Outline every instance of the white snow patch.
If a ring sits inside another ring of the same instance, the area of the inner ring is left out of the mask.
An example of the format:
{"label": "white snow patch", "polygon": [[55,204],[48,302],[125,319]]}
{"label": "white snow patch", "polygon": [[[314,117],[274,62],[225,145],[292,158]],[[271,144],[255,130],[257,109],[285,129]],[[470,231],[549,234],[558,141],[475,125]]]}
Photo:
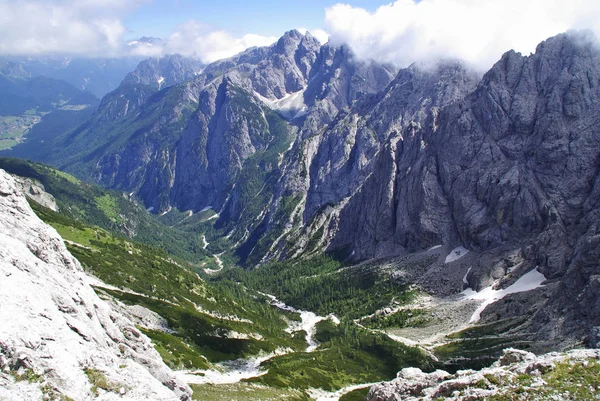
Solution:
{"label": "white snow patch", "polygon": [[329,319],[336,324],[339,324],[339,320],[335,315],[331,314],[326,317],[316,315],[315,313],[308,311],[300,310],[287,305],[271,294],[261,293],[263,295],[271,299],[271,304],[279,309],[297,313],[299,313],[301,318],[301,322],[291,321],[288,328],[285,331],[289,333],[300,331],[306,331],[306,337],[307,347],[306,352],[314,352],[320,344],[315,338],[316,332],[316,324],[321,321]]}
{"label": "white snow patch", "polygon": [[418,342],[407,338],[391,334],[387,332],[384,333],[391,339],[398,342],[403,343],[403,344],[409,346],[416,347],[420,344]]}
{"label": "white snow patch", "polygon": [[217,319],[224,320],[239,322],[243,323],[254,324],[254,322],[248,319],[238,317],[237,315],[222,314],[218,312],[208,310],[204,308],[200,305],[195,304],[190,299],[184,298],[188,301],[194,304],[195,307],[198,312],[211,316]]}
{"label": "white snow patch", "polygon": [[260,368],[261,363],[274,357],[290,353],[292,350],[288,348],[278,348],[275,352],[268,354],[259,354],[259,356],[246,359],[231,360],[215,364],[218,370],[198,370],[194,371],[186,370],[175,372],[180,380],[190,384],[226,384],[237,383],[242,380],[261,376],[269,372]]}
{"label": "white snow patch", "polygon": [[444,245],[439,244],[441,245],[436,245],[428,249],[428,251],[430,251],[441,248]]}
{"label": "white snow patch", "polygon": [[206,221],[208,221],[219,218],[219,214],[217,213],[215,214],[204,220],[203,219],[204,223]]}
{"label": "white snow patch", "polygon": [[447,256],[445,259],[445,264],[450,263],[455,261],[459,259],[465,255],[470,251],[462,246],[459,246],[451,251]]}
{"label": "white snow patch", "polygon": [[149,212],[152,212],[154,209],[154,207],[150,207],[146,209],[148,213]]}
{"label": "white snow patch", "polygon": [[481,300],[483,302],[473,314],[470,320],[470,324],[479,321],[481,314],[486,307],[510,294],[528,291],[540,287],[545,280],[544,275],[538,272],[536,268],[519,278],[515,283],[503,290],[495,290],[491,287],[486,288],[479,292],[476,292],[471,289],[467,289],[462,292],[465,300]]}
{"label": "white snow patch", "polygon": [[468,275],[470,272],[472,268],[473,267],[469,267],[467,271],[463,277],[462,281],[463,283],[468,285],[469,284],[467,279]]}
{"label": "white snow patch", "polygon": [[269,99],[261,95],[257,92],[254,93],[258,98],[270,108],[279,112],[283,116],[291,120],[302,116],[307,113],[308,107],[304,102],[304,89],[297,92],[287,94],[280,99],[274,100]]}

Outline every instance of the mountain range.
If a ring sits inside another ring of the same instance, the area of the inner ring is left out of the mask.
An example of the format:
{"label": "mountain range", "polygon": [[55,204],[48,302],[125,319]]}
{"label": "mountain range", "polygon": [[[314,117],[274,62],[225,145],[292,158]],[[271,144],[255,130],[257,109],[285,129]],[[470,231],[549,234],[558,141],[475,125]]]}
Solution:
{"label": "mountain range", "polygon": [[[357,59],[348,47],[320,43],[309,33],[290,31],[269,47],[254,48],[207,66],[179,56],[144,61],[113,91],[105,96],[89,119],[71,130],[46,137],[41,135],[16,147],[8,154],[47,163],[89,182],[128,194],[140,201],[147,210],[166,219],[184,212],[190,216],[211,210],[214,216],[205,235],[222,246],[236,263],[250,269],[276,262],[305,260],[325,253],[348,265],[395,263],[403,267],[391,278],[402,284],[411,284],[439,297],[456,296],[463,291],[502,290],[517,284],[532,271],[542,275],[543,284],[496,299],[481,314],[481,323],[514,322],[502,329],[509,336],[528,336],[535,350],[555,350],[583,344],[596,347],[600,323],[600,246],[600,45],[590,32],[567,32],[545,40],[528,57],[509,50],[483,76],[458,59],[416,64],[405,68]],[[21,73],[15,66],[4,75]]]}

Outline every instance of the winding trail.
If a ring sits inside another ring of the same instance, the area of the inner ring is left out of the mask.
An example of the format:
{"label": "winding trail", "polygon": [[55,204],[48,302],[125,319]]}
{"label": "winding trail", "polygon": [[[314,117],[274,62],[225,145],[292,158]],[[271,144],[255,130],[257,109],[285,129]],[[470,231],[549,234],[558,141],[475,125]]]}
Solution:
{"label": "winding trail", "polygon": [[[214,254],[213,256],[215,260],[215,261],[219,268],[217,269],[213,269],[205,268],[204,271],[205,273],[210,274],[214,274],[219,272],[223,270],[224,265],[220,257],[224,252],[219,254]],[[209,244],[207,243],[206,243],[207,245]]]}

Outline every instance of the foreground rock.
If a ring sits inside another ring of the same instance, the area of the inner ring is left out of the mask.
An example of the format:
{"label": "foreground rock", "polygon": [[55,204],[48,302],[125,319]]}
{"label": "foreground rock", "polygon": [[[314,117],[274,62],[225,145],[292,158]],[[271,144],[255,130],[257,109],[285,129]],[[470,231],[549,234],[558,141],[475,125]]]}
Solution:
{"label": "foreground rock", "polygon": [[69,254],[56,231],[42,222],[32,211],[14,179],[0,169],[0,306],[0,400],[40,400],[44,399],[103,400],[123,399],[134,400],[191,400],[191,392],[187,385],[178,381],[153,348],[149,339],[137,330],[132,322],[115,312],[99,298],[87,283],[87,279],[78,261]]}
{"label": "foreground rock", "polygon": [[367,396],[366,401],[395,401],[462,400],[514,399],[518,393],[526,400],[549,399],[593,399],[600,385],[600,378],[598,378],[600,350],[576,350],[565,353],[552,353],[539,356],[529,352],[513,349],[506,349],[503,356],[490,367],[480,371],[464,370],[452,375],[447,372],[439,370],[432,373],[425,373],[416,368],[406,368],[399,372],[397,378],[390,382],[378,384],[372,387]]}

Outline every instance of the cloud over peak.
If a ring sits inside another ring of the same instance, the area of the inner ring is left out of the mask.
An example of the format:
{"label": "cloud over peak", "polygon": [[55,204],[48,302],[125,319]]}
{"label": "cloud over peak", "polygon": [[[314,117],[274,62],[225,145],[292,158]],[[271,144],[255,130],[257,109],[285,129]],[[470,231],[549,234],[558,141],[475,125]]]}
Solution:
{"label": "cloud over peak", "polygon": [[534,51],[537,44],[543,40],[571,28],[588,28],[600,34],[600,3],[595,0],[573,0],[569,2],[562,0],[430,0],[398,0],[390,4],[382,6],[373,12],[341,3],[326,9],[326,24],[333,43],[347,43],[359,57],[391,62],[401,66],[406,66],[415,61],[425,61],[441,58],[457,58],[465,60],[482,69],[488,68],[506,51],[512,49],[527,54]]}

